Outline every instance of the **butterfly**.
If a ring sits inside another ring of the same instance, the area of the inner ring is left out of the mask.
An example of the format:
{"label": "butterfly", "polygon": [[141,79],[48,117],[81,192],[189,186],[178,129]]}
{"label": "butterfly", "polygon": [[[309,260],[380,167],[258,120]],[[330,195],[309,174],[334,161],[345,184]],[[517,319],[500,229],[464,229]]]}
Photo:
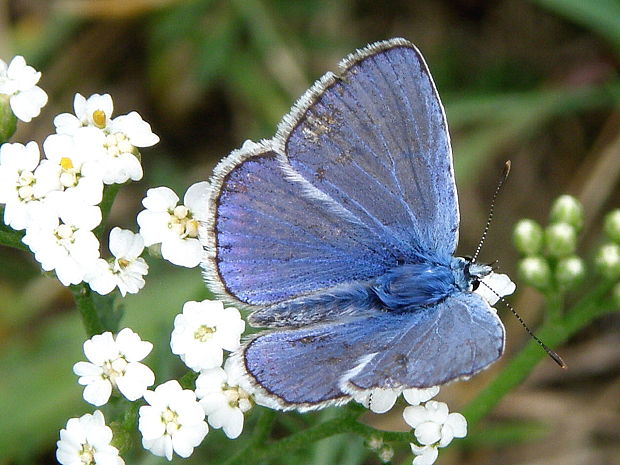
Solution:
{"label": "butterfly", "polygon": [[377,389],[427,388],[474,375],[498,359],[504,350],[504,327],[491,305],[473,290],[492,273],[491,267],[454,255],[458,239],[459,214],[450,143],[445,114],[427,65],[417,48],[406,40],[397,38],[368,45],[341,60],[338,73],[327,72],[297,102],[279,124],[274,139],[246,143],[215,166],[208,201],[209,215],[199,234],[205,250],[204,271],[211,290],[229,302],[250,309],[249,324],[269,329],[252,336],[230,357],[245,386],[255,394],[257,403],[278,409],[303,411],[347,403],[353,397]]}

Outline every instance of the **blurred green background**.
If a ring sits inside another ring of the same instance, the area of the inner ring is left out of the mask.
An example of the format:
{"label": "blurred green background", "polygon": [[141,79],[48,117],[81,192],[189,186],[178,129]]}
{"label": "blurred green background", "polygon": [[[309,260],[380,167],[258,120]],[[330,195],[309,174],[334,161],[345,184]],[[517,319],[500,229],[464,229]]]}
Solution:
{"label": "blurred green background", "polygon": [[[481,256],[483,262],[497,260],[501,269],[513,274],[517,254],[511,246],[511,228],[520,217],[531,217],[544,223],[552,199],[562,193],[572,193],[584,202],[587,217],[579,251],[586,258],[598,243],[602,213],[620,205],[620,3],[616,0],[416,0],[412,1],[242,0],[0,0],[0,57],[6,61],[18,53],[44,74],[40,84],[51,97],[41,116],[28,125],[21,123],[13,141],[42,140],[53,131],[52,119],[57,113],[72,111],[73,94],[111,93],[117,115],[137,110],[161,138],[159,145],[142,151],[145,179],[121,189],[108,224],[137,229],[135,218],[147,188],[166,184],[181,195],[190,184],[208,178],[215,163],[245,140],[272,137],[277,123],[301,92],[348,53],[373,41],[401,35],[417,44],[425,56],[446,108],[453,142],[462,216],[460,254],[472,254],[484,226],[490,199],[505,159],[512,159],[513,172],[497,206],[495,222]],[[565,372],[546,359],[524,385],[506,397],[485,423],[458,446],[459,440],[440,454],[439,464],[490,464],[601,465],[620,464],[620,323],[617,315],[604,318],[559,349],[570,368]],[[37,264],[25,253],[0,247],[0,464],[54,463],[55,442],[67,419],[93,410],[83,400],[71,365],[84,357],[81,348],[85,335],[69,292],[55,280],[41,275]],[[153,259],[144,292],[126,299],[123,326],[129,326],[157,346],[148,361],[158,375],[157,383],[184,373],[182,365],[169,353],[168,342],[174,316],[185,301],[207,297],[199,271],[180,269]],[[307,464],[379,464],[356,437],[334,437],[274,463]],[[204,443],[186,463],[216,464],[240,447],[244,439],[229,441],[219,432],[211,432]],[[457,411],[500,369],[502,362],[473,380],[448,386],[440,398]],[[540,321],[541,297],[523,286],[512,303],[533,328]],[[507,358],[527,341],[527,336],[510,314],[501,314],[508,328]],[[282,420],[281,435],[322,417],[338,415],[337,409]],[[405,430],[398,413],[368,420],[381,427]],[[143,453],[125,457],[127,464],[163,463],[162,459]],[[397,452],[398,463],[411,463],[404,449]]]}

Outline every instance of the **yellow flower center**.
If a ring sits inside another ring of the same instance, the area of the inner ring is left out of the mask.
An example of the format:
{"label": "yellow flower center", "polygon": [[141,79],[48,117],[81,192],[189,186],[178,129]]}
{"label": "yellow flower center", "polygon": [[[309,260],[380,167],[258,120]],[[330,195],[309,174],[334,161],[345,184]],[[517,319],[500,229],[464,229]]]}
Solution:
{"label": "yellow flower center", "polygon": [[167,407],[165,411],[161,414],[161,421],[165,424],[166,432],[167,434],[171,435],[178,431],[181,427],[178,418],[178,414]]}
{"label": "yellow flower center", "polygon": [[205,342],[211,338],[215,332],[216,330],[215,328],[206,326],[207,325],[202,325],[195,331],[194,336],[195,339],[201,342]]}
{"label": "yellow flower center", "polygon": [[124,375],[126,368],[128,364],[124,357],[119,357],[113,360],[108,360],[104,362],[103,367],[103,377],[107,379],[114,385],[116,386],[115,379]]}
{"label": "yellow flower center", "polygon": [[82,448],[79,454],[81,463],[85,465],[91,465],[95,464],[94,456],[95,450],[90,444],[86,443],[82,446]]}
{"label": "yellow flower center", "polygon": [[182,238],[196,238],[198,235],[198,227],[199,225],[197,220],[193,218],[191,211],[187,207],[180,205],[174,208],[170,213],[170,220],[169,227],[178,235]]}
{"label": "yellow flower center", "polygon": [[95,110],[92,115],[92,118],[95,125],[96,126],[101,129],[105,128],[106,124],[106,115],[104,111],[100,110]]}
{"label": "yellow flower center", "polygon": [[238,386],[231,386],[224,384],[223,388],[223,393],[227,400],[230,407],[234,408],[238,408],[244,413],[248,411],[251,407],[251,400],[249,394],[245,390]]}

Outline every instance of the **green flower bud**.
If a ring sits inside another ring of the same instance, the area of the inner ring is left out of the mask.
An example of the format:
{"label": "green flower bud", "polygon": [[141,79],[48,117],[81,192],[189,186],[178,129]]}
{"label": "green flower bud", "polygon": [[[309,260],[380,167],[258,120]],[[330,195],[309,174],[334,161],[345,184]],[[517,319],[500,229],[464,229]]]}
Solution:
{"label": "green flower bud", "polygon": [[543,229],[538,223],[533,220],[527,219],[522,219],[516,225],[513,234],[513,239],[515,246],[520,253],[527,256],[531,255],[535,255],[541,252],[543,241]]}
{"label": "green flower bud", "polygon": [[16,130],[17,120],[10,107],[9,96],[4,94],[0,94],[0,144],[7,142],[12,136]]}
{"label": "green flower bud", "polygon": [[583,260],[576,256],[571,256],[559,260],[556,266],[555,273],[556,282],[563,288],[568,288],[572,287],[581,281],[585,275],[585,265]]}
{"label": "green flower bud", "polygon": [[559,258],[569,256],[575,252],[577,241],[577,234],[574,227],[567,223],[555,223],[547,227],[545,231],[545,236],[546,252],[551,256]]}
{"label": "green flower bud", "polygon": [[582,228],[584,216],[583,211],[583,207],[579,201],[575,197],[568,195],[562,195],[556,199],[552,206],[550,214],[550,223],[566,223],[574,227],[578,231]]}
{"label": "green flower bud", "polygon": [[606,215],[604,222],[604,230],[609,239],[619,244],[620,244],[620,209],[615,209]]}
{"label": "green flower bud", "polygon": [[620,245],[613,243],[608,243],[601,247],[595,257],[595,263],[600,273],[605,277],[611,280],[620,278]]}
{"label": "green flower bud", "polygon": [[528,284],[539,289],[546,289],[550,286],[551,276],[551,270],[547,261],[543,258],[539,256],[530,256],[532,257],[527,257],[519,261],[518,266],[518,273],[522,280]]}

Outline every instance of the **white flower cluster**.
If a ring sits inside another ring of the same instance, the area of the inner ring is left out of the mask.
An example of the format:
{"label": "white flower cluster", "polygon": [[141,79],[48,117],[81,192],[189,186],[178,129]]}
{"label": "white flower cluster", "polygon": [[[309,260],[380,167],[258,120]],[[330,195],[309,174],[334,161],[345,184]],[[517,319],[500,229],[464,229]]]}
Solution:
{"label": "white flower cluster", "polygon": [[[449,445],[453,438],[461,438],[467,435],[467,424],[465,419],[460,413],[449,413],[448,407],[446,403],[430,400],[439,393],[440,388],[436,386],[431,388],[421,389],[374,389],[370,391],[365,391],[354,397],[358,401],[375,413],[384,413],[391,409],[401,393],[409,405],[403,412],[403,417],[406,423],[414,429],[414,433],[417,443],[410,444],[414,456],[413,465],[432,465],[438,457],[438,449]],[[385,446],[381,441],[369,444],[370,448],[376,451],[379,455],[393,452],[390,448]]]}
{"label": "white flower cluster", "polygon": [[100,206],[105,185],[141,179],[142,171],[137,148],[151,146],[159,140],[145,121],[135,112],[112,119],[113,104],[110,96],[95,94],[87,99],[77,93],[74,100],[75,115],[64,113],[55,118],[56,133],[48,136],[43,143],[44,157],[41,161],[38,144],[4,143],[0,148],[0,204],[4,204],[4,223],[16,230],[25,230],[23,241],[31,250],[45,271],[55,271],[58,278],[65,286],[87,281],[97,293],[106,294],[118,287],[122,295],[136,292],[143,287],[148,266],[140,256],[144,247],[143,238],[129,231],[116,228],[110,233],[109,248],[114,257],[109,262],[100,258],[100,244],[93,231],[102,221]]}
{"label": "white flower cluster", "polygon": [[[183,389],[177,381],[172,380],[159,385],[152,391],[147,389],[154,384],[154,373],[140,362],[152,351],[152,344],[143,340],[129,328],[122,329],[115,338],[110,332],[94,336],[84,343],[84,352],[89,361],[75,363],[74,370],[80,384],[85,386],[83,398],[97,407],[107,403],[114,389],[132,402],[143,397],[148,405],[140,407],[138,425],[142,438],[143,447],[154,454],[171,460],[174,453],[182,457],[189,457],[209,431],[205,417],[213,428],[221,428],[230,439],[238,437],[243,430],[244,414],[253,406],[250,397],[237,383],[239,375],[229,363],[222,368],[224,351],[232,351],[239,347],[241,335],[246,327],[237,308],[224,308],[222,302],[205,300],[201,302],[186,302],[182,314],[177,315],[171,338],[171,348],[192,369],[201,373],[196,380],[196,391]],[[83,463],[106,463],[93,456],[95,446],[118,458],[118,451],[109,445],[111,434],[103,434],[95,441],[78,440],[68,437],[63,430],[58,446],[59,461],[66,465],[73,464],[70,457],[84,457],[89,460]],[[100,413],[95,412],[99,426],[106,428]],[[74,426],[74,430],[84,431],[85,426]]]}
{"label": "white flower cluster", "polygon": [[113,434],[111,429],[105,425],[104,415],[98,410],[91,414],[86,414],[79,418],[72,418],[67,422],[66,429],[60,430],[60,439],[57,443],[56,457],[59,463],[66,465],[124,465],[124,461],[119,455],[119,450],[110,444]]}
{"label": "white flower cluster", "polygon": [[42,73],[36,71],[33,67],[27,65],[25,59],[21,56],[15,56],[8,65],[4,61],[0,59],[0,95],[4,95],[8,97],[11,110],[16,117],[25,122],[29,122],[35,117],[39,115],[42,107],[46,105],[48,98],[47,93],[37,86]]}
{"label": "white flower cluster", "polygon": [[147,191],[147,196],[142,203],[146,209],[138,214],[137,221],[140,227],[140,233],[144,238],[146,247],[161,243],[161,256],[175,265],[191,268],[198,266],[203,258],[203,248],[197,237],[199,224],[206,219],[207,207],[208,203],[206,199],[209,188],[208,182],[204,181],[190,186],[185,195],[183,205],[178,205],[179,199],[175,193],[167,187],[152,188]]}
{"label": "white flower cluster", "polygon": [[249,396],[237,383],[238,376],[227,363],[222,369],[224,350],[231,351],[238,348],[245,324],[236,308],[224,308],[222,302],[205,300],[201,302],[188,302],[184,305],[182,314],[177,315],[171,338],[171,348],[191,369],[200,373],[196,381],[196,391],[183,389],[176,380],[169,381],[159,386],[153,391],[146,391],[144,397],[149,405],[141,407],[139,413],[139,425],[143,446],[154,454],[171,460],[174,453],[187,458],[209,432],[205,417],[213,428],[221,428],[230,439],[240,436],[243,428],[244,413],[250,409],[252,404]]}
{"label": "white flower cluster", "polygon": [[101,406],[107,403],[114,387],[131,402],[143,396],[149,386],[153,385],[155,379],[152,370],[140,362],[151,352],[153,345],[149,342],[143,340],[128,327],[119,332],[115,339],[110,331],[94,336],[85,342],[83,348],[89,362],[78,362],[73,366],[74,373],[80,377],[78,383],[85,386],[83,394],[84,400],[96,406]]}
{"label": "white flower cluster", "polygon": [[153,391],[147,391],[144,396],[149,405],[141,407],[139,411],[139,429],[142,434],[142,443],[144,448],[159,456],[163,456],[171,460],[174,452],[185,459],[190,456],[194,448],[200,444],[208,432],[208,426],[204,419],[205,413],[196,400],[196,395],[193,391],[183,389],[177,381],[171,380],[160,385]]}
{"label": "white flower cluster", "polygon": [[212,427],[221,428],[229,438],[237,438],[242,431],[245,412],[251,408],[250,396],[238,384],[239,374],[234,372],[233,365],[226,363],[222,369],[224,351],[234,351],[239,347],[241,334],[245,331],[245,323],[237,309],[231,307],[225,308],[221,301],[205,300],[201,302],[188,302],[184,305],[182,313],[176,316],[171,337],[171,351],[178,355],[190,369],[201,373],[196,382],[196,393]]}
{"label": "white flower cluster", "polygon": [[418,405],[406,407],[403,413],[404,420],[412,427],[418,444],[411,444],[411,448],[414,455],[413,465],[432,465],[438,457],[438,449],[448,446],[454,438],[464,438],[467,433],[467,423],[462,414],[449,412],[447,404],[436,401],[429,401],[422,405]]}

